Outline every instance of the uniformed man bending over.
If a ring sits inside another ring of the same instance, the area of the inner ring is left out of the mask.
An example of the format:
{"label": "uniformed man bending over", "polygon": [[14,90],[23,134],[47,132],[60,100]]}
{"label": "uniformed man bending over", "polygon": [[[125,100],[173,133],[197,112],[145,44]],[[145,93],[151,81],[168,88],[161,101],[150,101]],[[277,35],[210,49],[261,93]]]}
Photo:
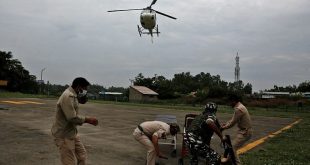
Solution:
{"label": "uniformed man bending over", "polygon": [[160,153],[158,143],[158,139],[165,139],[168,134],[174,135],[181,130],[177,124],[170,124],[170,125],[164,122],[160,121],[147,121],[142,123],[134,130],[133,135],[135,139],[143,145],[144,145],[147,150],[147,165],[155,165],[155,160],[157,155],[160,158],[168,158],[166,157]]}

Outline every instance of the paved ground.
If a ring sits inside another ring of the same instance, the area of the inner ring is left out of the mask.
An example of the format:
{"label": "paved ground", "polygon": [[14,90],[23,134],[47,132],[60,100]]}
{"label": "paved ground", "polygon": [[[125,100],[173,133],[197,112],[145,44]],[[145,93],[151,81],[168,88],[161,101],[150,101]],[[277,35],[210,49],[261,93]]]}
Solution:
{"label": "paved ground", "polygon": [[[88,153],[88,165],[144,165],[145,161],[145,149],[137,142],[132,138],[132,132],[138,123],[148,120],[153,120],[157,114],[168,115],[176,115],[179,125],[183,126],[185,114],[192,113],[187,111],[151,108],[146,108],[127,106],[121,106],[90,103],[81,106],[81,113],[90,116],[96,116],[99,120],[99,125],[96,127],[85,124],[79,129],[79,133],[83,142],[86,146]],[[59,164],[58,154],[51,135],[50,130],[54,117],[56,100],[28,99],[0,99],[0,165],[54,165]],[[294,120],[290,119],[252,116],[253,123],[255,132],[252,141],[260,138],[285,126]],[[161,165],[177,164],[181,147],[182,139],[180,135],[177,141],[178,145],[178,157],[165,160],[159,160]],[[219,152],[223,152],[219,145],[219,140],[216,136],[213,140],[213,147]],[[223,122],[229,120],[231,115],[218,113],[218,118]],[[171,150],[168,146],[160,146],[165,149],[164,153],[168,155]],[[236,128],[224,132],[233,136],[233,132]],[[17,101],[15,102],[5,102],[7,101]]]}

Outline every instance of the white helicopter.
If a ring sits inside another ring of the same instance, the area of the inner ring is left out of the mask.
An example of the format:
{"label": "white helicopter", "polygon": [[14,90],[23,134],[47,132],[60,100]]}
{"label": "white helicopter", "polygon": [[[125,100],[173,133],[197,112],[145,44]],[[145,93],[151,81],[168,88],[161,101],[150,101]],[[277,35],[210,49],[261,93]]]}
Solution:
{"label": "white helicopter", "polygon": [[111,10],[107,12],[111,12],[126,11],[138,10],[142,10],[141,14],[140,15],[140,22],[142,27],[141,28],[138,24],[138,31],[141,38],[142,33],[143,34],[149,34],[153,39],[153,33],[156,33],[158,37],[159,33],[158,29],[158,25],[156,23],[156,13],[168,17],[172,19],[178,19],[176,18],[161,12],[155,10],[151,8],[156,2],[158,0],[153,0],[150,6],[146,7],[147,8],[134,9],[116,10]]}

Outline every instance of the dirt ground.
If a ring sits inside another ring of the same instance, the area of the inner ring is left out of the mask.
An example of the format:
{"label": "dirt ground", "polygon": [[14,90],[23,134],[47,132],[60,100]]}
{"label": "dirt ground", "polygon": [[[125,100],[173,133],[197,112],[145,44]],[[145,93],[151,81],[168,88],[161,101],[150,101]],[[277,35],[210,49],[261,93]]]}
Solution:
{"label": "dirt ground", "polygon": [[[133,139],[132,133],[138,124],[144,121],[150,120],[154,120],[156,115],[175,115],[182,130],[183,130],[184,116],[189,113],[197,113],[199,112],[153,108],[145,108],[129,106],[111,105],[92,103],[88,103],[79,107],[82,115],[93,116],[97,117],[100,125],[96,126],[85,124],[79,128],[79,134],[88,152],[88,165],[145,165],[146,150],[138,142]],[[60,165],[58,152],[50,132],[50,129],[54,120],[56,100],[36,99],[0,99],[0,165]],[[269,133],[274,132],[279,129],[292,122],[292,119],[252,116],[254,131],[254,135],[251,141],[254,141],[265,136]],[[177,142],[177,158],[169,157],[169,160],[158,160],[161,165],[173,165],[177,164],[181,149],[182,138],[179,134]],[[219,139],[215,136],[212,141],[214,147],[219,153],[223,150],[219,144]],[[23,104],[14,104],[6,102],[8,100],[19,101],[23,100],[44,103],[42,104],[35,104],[30,102]],[[231,116],[227,114],[218,113],[218,118],[223,122],[229,120]],[[160,145],[163,151],[168,157],[171,150],[167,145]],[[236,131],[236,126],[232,129],[225,131],[225,134],[230,134],[234,139],[234,131]]]}

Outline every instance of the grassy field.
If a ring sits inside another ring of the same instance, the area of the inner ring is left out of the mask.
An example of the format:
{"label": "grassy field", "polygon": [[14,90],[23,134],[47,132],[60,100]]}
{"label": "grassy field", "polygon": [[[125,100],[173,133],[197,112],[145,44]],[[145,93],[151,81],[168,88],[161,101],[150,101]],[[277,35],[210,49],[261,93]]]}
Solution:
{"label": "grassy field", "polygon": [[[265,164],[272,165],[300,165],[309,164],[308,162],[310,159],[310,117],[310,107],[303,107],[303,110],[299,110],[295,107],[277,108],[264,108],[248,107],[249,110],[252,116],[259,116],[282,117],[287,118],[302,119],[302,121],[296,125],[294,125],[291,129],[287,130],[276,136],[267,140],[264,144],[242,155],[241,158],[243,164],[250,165],[261,165]],[[90,100],[93,102],[104,104],[115,104],[128,107],[143,107],[147,108],[149,107],[164,108],[180,110],[193,110],[202,111],[202,105],[195,106],[181,105],[145,104],[141,104],[124,102],[112,102],[106,101]],[[5,92],[7,93],[0,92],[0,98],[48,98],[44,95],[31,95],[19,93],[15,93]],[[232,113],[231,107],[226,106],[219,106],[219,113]]]}
{"label": "grassy field", "polygon": [[294,126],[290,129],[285,131],[278,135],[273,138],[270,138],[267,142],[255,149],[241,156],[243,164],[263,165],[261,164],[276,165],[280,164],[285,165],[304,165],[309,164],[310,156],[310,130],[310,108],[304,109],[301,111],[294,108],[287,111],[282,111],[269,109],[269,110],[260,109],[256,109],[253,111],[251,111],[252,115],[274,116],[277,117],[285,117],[298,119],[302,119],[301,122]]}

